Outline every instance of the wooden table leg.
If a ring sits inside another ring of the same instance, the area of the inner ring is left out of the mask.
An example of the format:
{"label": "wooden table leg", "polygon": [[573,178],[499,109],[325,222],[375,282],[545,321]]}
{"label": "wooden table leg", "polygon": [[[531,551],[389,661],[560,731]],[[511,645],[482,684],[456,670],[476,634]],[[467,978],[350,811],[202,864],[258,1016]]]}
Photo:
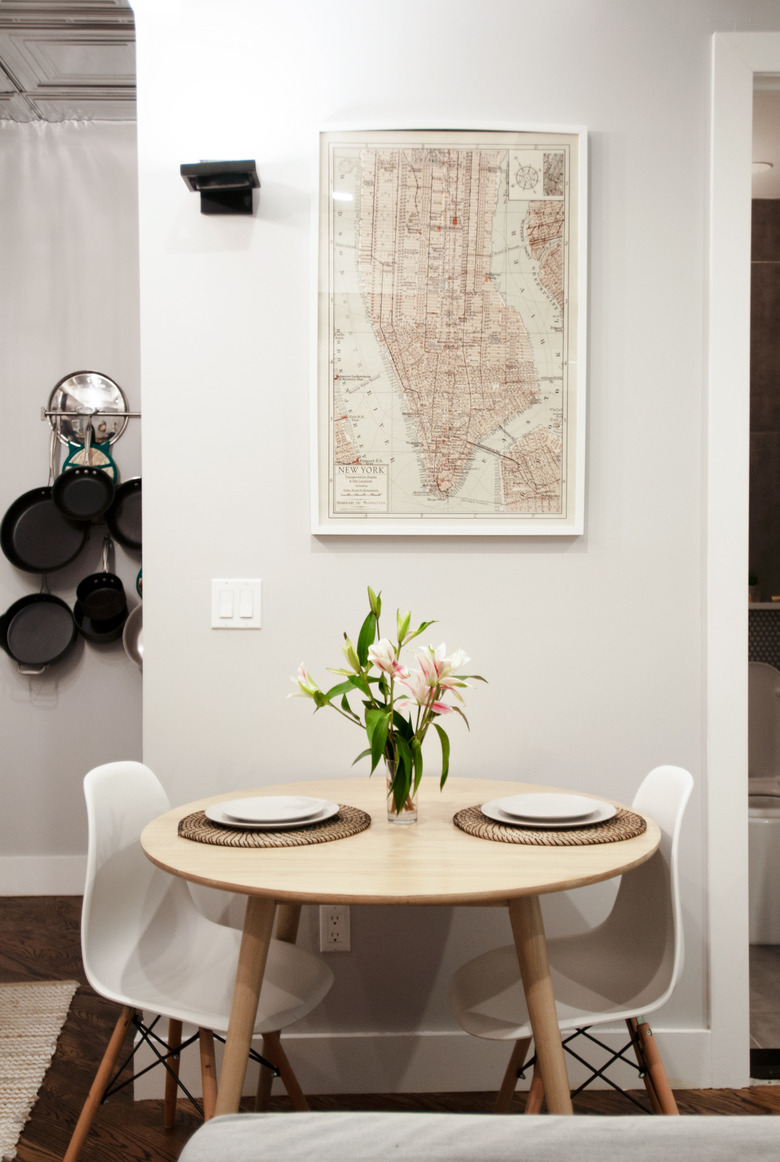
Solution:
{"label": "wooden table leg", "polygon": [[275,935],[275,939],[294,944],[296,943],[301,911],[301,904],[279,903],[277,907],[277,915]]}
{"label": "wooden table leg", "polygon": [[521,896],[509,901],[509,912],[536,1050],[538,1067],[541,1075],[549,1113],[568,1114],[573,1113],[569,1085],[550,976],[543,922],[539,900],[537,896]]}
{"label": "wooden table leg", "polygon": [[272,899],[250,896],[247,900],[247,905],[222,1068],[219,1080],[215,1115],[238,1112],[253,1033],[262,980],[265,969],[275,913],[275,903]]}

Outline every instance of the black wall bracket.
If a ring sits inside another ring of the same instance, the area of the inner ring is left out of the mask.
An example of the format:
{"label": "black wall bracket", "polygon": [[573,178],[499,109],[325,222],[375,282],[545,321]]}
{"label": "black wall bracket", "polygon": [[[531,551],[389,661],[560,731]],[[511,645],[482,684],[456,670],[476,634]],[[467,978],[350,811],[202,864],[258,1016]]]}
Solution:
{"label": "black wall bracket", "polygon": [[180,169],[181,176],[190,190],[200,193],[202,214],[253,214],[253,188],[260,188],[260,182],[254,160],[237,161],[205,161],[181,164]]}

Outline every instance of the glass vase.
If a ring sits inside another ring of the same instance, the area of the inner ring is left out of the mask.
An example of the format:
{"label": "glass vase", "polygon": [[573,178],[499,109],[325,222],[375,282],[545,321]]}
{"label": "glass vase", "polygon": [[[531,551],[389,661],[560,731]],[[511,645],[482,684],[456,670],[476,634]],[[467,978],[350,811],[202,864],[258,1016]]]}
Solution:
{"label": "glass vase", "polygon": [[394,794],[395,764],[392,760],[385,760],[386,772],[386,797],[387,819],[389,823],[404,825],[416,823],[418,819],[418,799],[417,794],[410,790],[409,794],[399,810],[396,804]]}

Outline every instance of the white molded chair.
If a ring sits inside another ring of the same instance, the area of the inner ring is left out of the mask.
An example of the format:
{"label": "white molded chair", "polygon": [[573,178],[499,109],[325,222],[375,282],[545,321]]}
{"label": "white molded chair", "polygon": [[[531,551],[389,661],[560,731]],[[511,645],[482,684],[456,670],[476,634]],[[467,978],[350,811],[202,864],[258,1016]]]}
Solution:
{"label": "white molded chair", "polygon": [[[197,909],[185,881],[157,868],[145,857],[138,838],[147,823],[170,809],[170,801],[154,773],[140,762],[122,761],[97,767],[84,778],[89,833],[86,882],[81,923],[82,956],[86,975],[95,992],[124,1006],[74,1132],[64,1162],[75,1162],[98,1108],[110,1085],[128,1028],[133,1024],[145,1037],[149,1031],[140,1016],[146,1009],[169,1019],[169,1045],[152,1035],[151,1043],[165,1046],[160,1055],[166,1068],[166,1124],[173,1124],[182,1023],[197,1027],[200,1039],[205,1118],[212,1117],[216,1095],[213,1036],[227,1031],[241,932],[208,919]],[[296,1109],[309,1108],[278,1039],[280,1031],[305,1016],[327,995],[334,975],[318,956],[293,944],[274,938],[270,946],[254,1031],[263,1037],[263,1056],[279,1074]],[[261,1068],[261,1087],[267,1092],[272,1074],[268,1068]]]}
{"label": "white molded chair", "polygon": [[[594,1024],[626,1020],[631,1042],[610,1060],[614,1060],[633,1045],[653,1112],[675,1114],[678,1110],[649,1026],[642,1018],[668,1001],[682,968],[683,948],[678,882],[678,847],[681,822],[694,783],[690,774],[679,766],[658,766],[646,776],[635,797],[633,807],[657,823],[662,833],[659,849],[648,861],[622,876],[611,912],[602,923],[581,933],[548,939],[547,946],[560,1029],[584,1032]],[[466,1032],[479,1037],[516,1042],[494,1107],[498,1113],[508,1110],[532,1037],[514,943],[483,954],[459,968],[451,979],[450,996],[456,1017]],[[525,1113],[539,1112],[544,1090],[537,1070],[533,1077]],[[596,1076],[604,1076],[603,1068],[594,1072],[585,1085]]]}

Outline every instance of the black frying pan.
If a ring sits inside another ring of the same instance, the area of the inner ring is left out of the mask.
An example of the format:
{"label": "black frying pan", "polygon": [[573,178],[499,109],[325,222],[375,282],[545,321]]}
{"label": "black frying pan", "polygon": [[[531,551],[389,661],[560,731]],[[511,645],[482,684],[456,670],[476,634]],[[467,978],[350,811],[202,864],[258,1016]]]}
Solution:
{"label": "black frying pan", "polygon": [[106,523],[113,537],[125,547],[133,549],[142,549],[142,480],[140,476],[126,480],[116,488],[114,499],[112,504],[105,514]]}
{"label": "black frying pan", "polygon": [[76,641],[77,632],[73,614],[69,606],[59,598],[46,593],[38,593],[26,596],[14,602],[0,619],[0,647],[17,662],[20,672],[27,674],[41,674],[48,665],[58,661],[68,653]]}
{"label": "black frying pan", "polygon": [[28,491],[17,498],[6,512],[0,525],[0,547],[11,563],[21,570],[36,573],[47,573],[68,565],[80,552],[87,539],[89,527],[88,523],[74,521],[65,516],[53,501],[51,486],[45,486]]}
{"label": "black frying pan", "polygon": [[102,515],[112,502],[114,494],[114,484],[110,477],[103,469],[92,466],[80,466],[67,469],[57,479],[52,487],[52,495],[54,502],[63,514],[71,519],[79,521],[90,521]]}
{"label": "black frying pan", "polygon": [[88,523],[72,521],[53,502],[51,483],[54,473],[56,434],[52,429],[49,454],[49,481],[47,486],[31,490],[18,497],[6,512],[0,524],[0,546],[5,555],[17,568],[34,573],[47,573],[63,567],[75,558],[85,543],[88,535]]}
{"label": "black frying pan", "polygon": [[77,601],[74,608],[74,620],[79,633],[87,640],[95,644],[109,643],[119,639],[122,635],[128,612],[126,603],[118,613],[109,618],[97,620],[93,620],[86,614],[82,605]]}
{"label": "black frying pan", "polygon": [[112,475],[103,467],[90,463],[90,457],[92,426],[90,421],[87,425],[84,446],[84,464],[65,467],[52,486],[52,498],[56,506],[70,519],[80,521],[91,521],[103,515],[114,499],[115,487]]}
{"label": "black frying pan", "polygon": [[106,535],[103,545],[101,571],[85,577],[78,585],[76,592],[77,610],[81,610],[83,616],[94,622],[103,622],[127,611],[126,597],[122,581],[118,576],[108,571],[108,560],[111,538]]}

